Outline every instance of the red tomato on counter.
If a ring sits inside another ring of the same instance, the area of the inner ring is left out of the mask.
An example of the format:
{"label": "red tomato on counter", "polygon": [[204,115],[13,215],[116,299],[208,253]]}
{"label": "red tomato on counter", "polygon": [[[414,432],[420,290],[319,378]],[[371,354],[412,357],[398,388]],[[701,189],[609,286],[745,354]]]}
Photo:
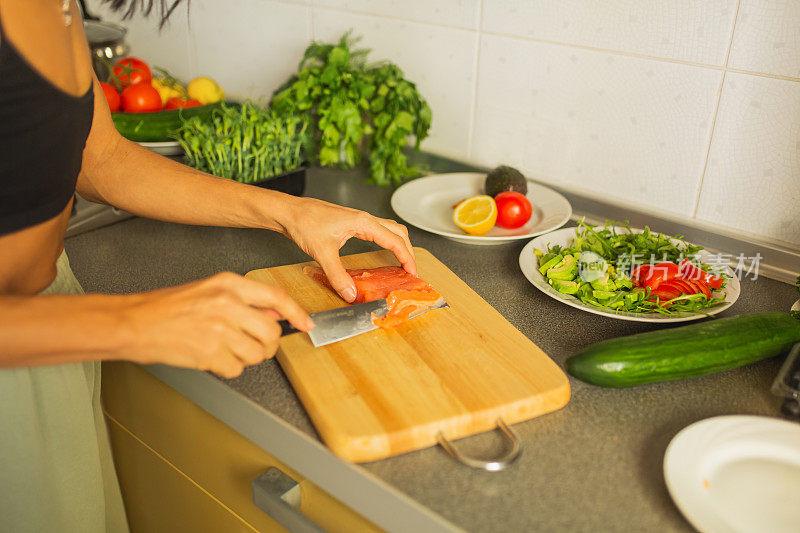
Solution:
{"label": "red tomato on counter", "polygon": [[193,107],[197,107],[202,105],[198,100],[194,99],[184,99],[177,97],[172,98],[168,99],[163,109],[171,110],[169,109],[180,109]]}
{"label": "red tomato on counter", "polygon": [[161,110],[161,98],[157,90],[151,86],[149,82],[132,85],[124,89],[121,96],[123,112],[136,113],[152,112]]}
{"label": "red tomato on counter", "polygon": [[120,83],[124,87],[140,83],[150,83],[152,79],[152,75],[149,66],[143,61],[134,57],[129,57],[116,62],[112,69],[113,75]]}
{"label": "red tomato on counter", "polygon": [[109,107],[111,112],[115,112],[119,110],[121,101],[119,93],[113,85],[104,82],[100,82],[101,87],[103,91]]}
{"label": "red tomato on counter", "polygon": [[511,229],[522,227],[531,218],[532,212],[532,207],[526,196],[518,192],[512,191],[508,191],[499,194],[493,198],[497,207],[497,218],[496,225],[504,228]]}

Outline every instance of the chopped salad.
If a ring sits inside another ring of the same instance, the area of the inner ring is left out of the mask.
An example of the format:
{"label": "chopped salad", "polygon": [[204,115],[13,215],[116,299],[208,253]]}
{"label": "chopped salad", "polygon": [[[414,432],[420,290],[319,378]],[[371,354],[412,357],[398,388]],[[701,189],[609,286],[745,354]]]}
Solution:
{"label": "chopped salad", "polygon": [[[628,225],[607,221],[604,227],[589,225],[581,221],[576,229],[576,236],[568,247],[557,245],[548,245],[546,250],[533,250],[537,257],[539,270],[551,286],[561,293],[574,296],[587,304],[610,310],[640,313],[659,313],[669,315],[688,312],[706,314],[706,310],[723,303],[727,275],[721,272],[721,266],[715,268],[700,261],[698,254],[702,247],[686,243],[682,236],[674,238],[652,231],[647,226],[641,233],[634,233]],[[626,229],[620,232],[616,226],[621,226]]]}

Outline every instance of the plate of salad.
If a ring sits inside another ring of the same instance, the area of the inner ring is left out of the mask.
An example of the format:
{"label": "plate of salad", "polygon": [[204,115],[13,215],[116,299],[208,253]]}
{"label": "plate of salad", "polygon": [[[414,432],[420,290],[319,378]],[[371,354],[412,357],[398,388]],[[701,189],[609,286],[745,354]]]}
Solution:
{"label": "plate of salad", "polygon": [[603,226],[594,226],[580,222],[577,227],[565,228],[535,238],[524,247],[519,256],[520,267],[528,280],[546,294],[571,306],[596,314],[624,320],[664,323],[690,321],[717,314],[731,306],[740,296],[740,283],[728,266],[714,265],[712,255],[701,247],[685,242],[682,237],[672,237],[659,233],[608,222]]}

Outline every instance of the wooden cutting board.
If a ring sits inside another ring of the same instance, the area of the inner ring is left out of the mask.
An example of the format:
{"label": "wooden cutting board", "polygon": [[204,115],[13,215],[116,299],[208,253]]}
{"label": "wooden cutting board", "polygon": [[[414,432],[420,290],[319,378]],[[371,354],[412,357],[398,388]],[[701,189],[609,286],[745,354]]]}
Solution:
{"label": "wooden cutting board", "polygon": [[[440,430],[450,440],[494,429],[499,416],[509,425],[561,408],[569,401],[570,391],[567,377],[551,359],[427,250],[415,248],[419,276],[433,285],[447,300],[451,308],[433,310],[392,330],[377,330],[316,349],[306,334],[295,334],[283,338],[276,356],[323,440],[339,457],[356,462],[371,461],[434,445]],[[252,271],[246,277],[282,287],[309,313],[345,306],[343,300],[302,273],[305,263]],[[346,268],[367,268],[399,264],[390,252],[380,251],[341,257]]]}

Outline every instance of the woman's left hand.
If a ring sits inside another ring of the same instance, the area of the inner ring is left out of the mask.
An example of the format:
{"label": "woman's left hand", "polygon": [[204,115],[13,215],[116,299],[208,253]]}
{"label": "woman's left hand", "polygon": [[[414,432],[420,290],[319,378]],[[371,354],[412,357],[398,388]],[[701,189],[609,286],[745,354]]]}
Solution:
{"label": "woman's left hand", "polygon": [[384,248],[392,251],[405,270],[410,273],[416,275],[416,266],[414,254],[406,227],[392,220],[377,218],[363,211],[340,206],[312,198],[297,198],[290,208],[289,213],[282,222],[283,233],[319,263],[335,290],[348,302],[352,302],[356,296],[356,290],[352,278],[348,275],[339,258],[339,250],[352,237],[374,242]]}

